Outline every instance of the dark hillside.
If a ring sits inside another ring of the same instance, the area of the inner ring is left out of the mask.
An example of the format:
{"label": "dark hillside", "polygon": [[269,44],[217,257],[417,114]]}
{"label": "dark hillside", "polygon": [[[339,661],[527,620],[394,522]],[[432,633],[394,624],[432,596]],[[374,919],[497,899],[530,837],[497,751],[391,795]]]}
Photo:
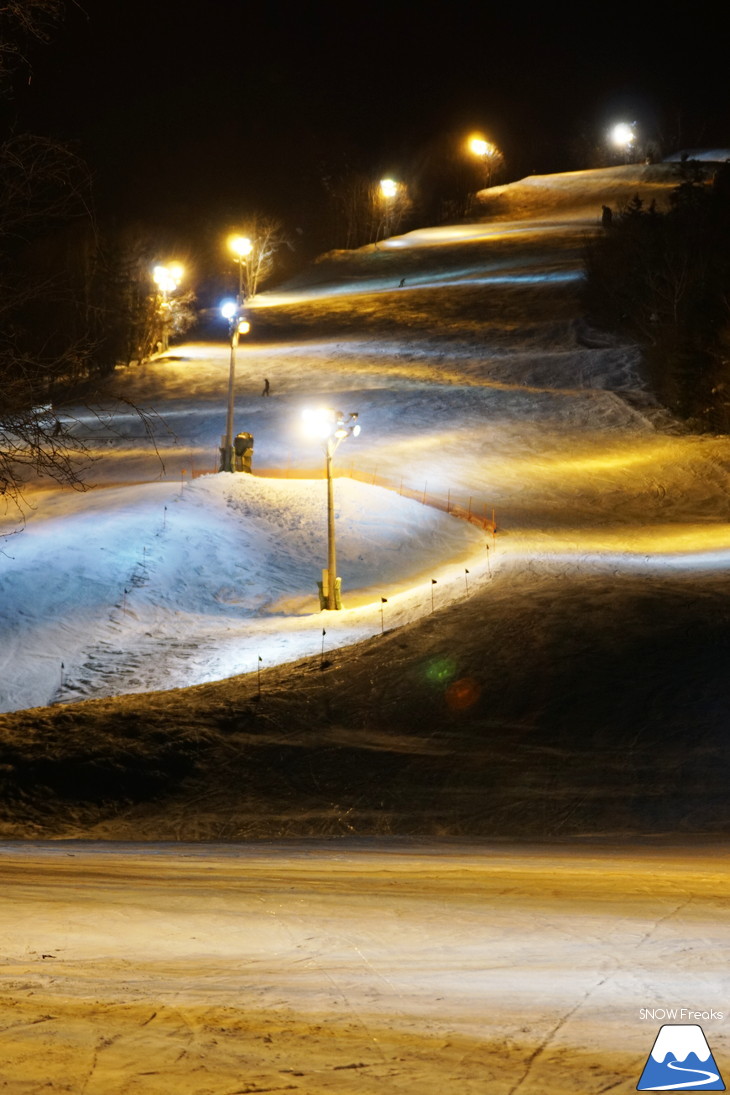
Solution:
{"label": "dark hillside", "polygon": [[[554,838],[587,833],[725,832],[730,824],[727,771],[730,758],[725,670],[730,636],[730,597],[676,583],[626,582],[620,601],[609,578],[568,585],[543,578],[514,595],[507,575],[475,594],[466,635],[459,603],[422,621],[357,646],[262,673],[260,698],[255,674],[194,688],[18,712],[0,718],[2,836],[94,836],[115,839],[239,839],[351,833],[438,834]],[[510,652],[517,644],[523,652],[518,664]]]}

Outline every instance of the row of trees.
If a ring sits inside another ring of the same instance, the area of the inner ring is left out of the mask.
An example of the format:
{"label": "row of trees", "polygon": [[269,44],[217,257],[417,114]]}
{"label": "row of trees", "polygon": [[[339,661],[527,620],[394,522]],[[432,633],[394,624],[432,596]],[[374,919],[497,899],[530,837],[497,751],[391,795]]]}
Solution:
{"label": "row of trees", "polygon": [[413,209],[413,200],[405,186],[394,180],[375,180],[367,173],[347,168],[335,175],[325,175],[322,180],[328,203],[327,246],[345,249],[354,249],[374,242],[400,231]]}
{"label": "row of trees", "polygon": [[42,474],[77,487],[87,455],[84,443],[59,421],[55,408],[66,392],[82,389],[93,407],[95,387],[119,361],[147,355],[159,339],[160,317],[159,299],[150,280],[151,248],[139,234],[100,225],[94,213],[91,178],[87,166],[70,148],[42,135],[23,132],[18,120],[17,86],[27,85],[30,53],[49,38],[64,12],[64,0],[6,0],[0,3],[0,504],[17,504],[26,477]]}
{"label": "row of trees", "polygon": [[[164,300],[151,281],[151,267],[159,260],[162,241],[139,228],[100,222],[94,212],[88,168],[70,149],[42,136],[18,132],[16,119],[0,135],[0,496],[13,497],[22,481],[24,463],[66,482],[76,482],[76,462],[84,447],[59,427],[52,405],[68,391],[85,385],[88,392],[120,362],[144,359],[163,341],[163,331],[180,336],[194,319],[190,289]],[[668,213],[660,214],[635,199],[587,254],[586,305],[596,321],[625,332],[642,343],[649,372],[659,396],[679,414],[704,419],[716,428],[730,429],[730,325],[730,260],[723,244],[730,226],[730,188],[724,171],[710,184],[699,165],[685,163]],[[414,177],[421,185],[410,193],[396,183],[387,190],[364,173],[345,165],[323,176],[330,214],[328,244],[351,249],[402,229],[416,207],[419,219],[432,223],[465,216],[491,162],[469,159],[440,143],[424,154]],[[8,101],[31,46],[47,39],[63,12],[64,0],[0,0],[0,105]],[[236,227],[253,242],[241,262],[243,289],[250,298],[268,277],[288,244],[280,222],[259,215]]]}
{"label": "row of trees", "polygon": [[418,224],[453,223],[478,212],[477,191],[502,181],[505,175],[505,158],[496,147],[483,140],[485,151],[481,152],[465,141],[463,135],[448,134],[434,139],[410,156],[406,182],[397,179],[393,191],[384,191],[381,180],[375,179],[371,172],[348,160],[332,162],[322,169],[320,179],[323,195],[322,230],[318,238],[321,248],[357,248]]}
{"label": "row of trees", "polygon": [[79,447],[56,426],[48,404],[54,384],[61,376],[74,376],[85,369],[91,343],[84,322],[84,265],[70,261],[71,252],[83,251],[89,220],[89,178],[82,164],[66,149],[42,137],[13,132],[9,105],[18,73],[26,69],[28,49],[47,38],[62,11],[62,0],[10,0],[0,5],[0,104],[7,108],[0,145],[0,498],[16,500],[27,468],[48,473],[60,481],[74,482],[78,474]]}
{"label": "row of trees", "polygon": [[678,185],[671,194],[669,209],[662,214],[636,196],[587,249],[585,302],[588,313],[597,324],[625,334],[640,343],[649,378],[661,401],[681,417],[700,421],[717,430],[730,431],[730,252],[727,245],[730,228],[730,164],[708,174],[703,164],[686,160],[679,167]]}
{"label": "row of trees", "polygon": [[[56,410],[70,392],[94,408],[99,391],[109,398],[108,378],[117,364],[143,360],[168,341],[181,336],[195,321],[194,298],[188,279],[174,289],[153,280],[153,267],[168,257],[181,257],[189,268],[191,255],[180,255],[175,241],[140,225],[121,225],[95,214],[91,176],[85,163],[68,147],[41,135],[20,132],[16,87],[27,85],[28,55],[49,37],[64,11],[64,0],[0,0],[0,503],[18,502],[24,479],[41,473],[77,487],[87,454],[83,443]],[[272,272],[274,260],[285,242],[280,222],[260,215],[237,227],[251,237],[252,245],[240,264],[244,294],[251,297]],[[236,271],[228,255],[224,279],[231,283]]]}

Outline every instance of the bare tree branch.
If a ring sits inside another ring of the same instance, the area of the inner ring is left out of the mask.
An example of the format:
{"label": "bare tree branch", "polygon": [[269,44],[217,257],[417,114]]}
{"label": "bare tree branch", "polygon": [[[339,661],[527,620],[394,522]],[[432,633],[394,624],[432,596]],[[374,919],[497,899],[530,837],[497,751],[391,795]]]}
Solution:
{"label": "bare tree branch", "polygon": [[18,68],[30,67],[26,54],[27,46],[31,41],[43,42],[48,41],[52,32],[62,19],[66,5],[64,0],[1,0],[0,5],[0,91],[7,92],[12,76]]}
{"label": "bare tree branch", "polygon": [[252,247],[249,253],[242,257],[242,274],[244,291],[247,298],[252,298],[264,282],[274,270],[276,253],[286,242],[282,223],[277,219],[260,213],[253,213],[242,226],[242,234],[251,241]]}

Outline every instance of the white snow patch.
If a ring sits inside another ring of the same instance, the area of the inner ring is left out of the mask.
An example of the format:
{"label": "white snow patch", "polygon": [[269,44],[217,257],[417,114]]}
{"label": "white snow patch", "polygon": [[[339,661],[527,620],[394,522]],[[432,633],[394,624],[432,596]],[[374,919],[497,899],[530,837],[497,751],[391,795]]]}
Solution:
{"label": "white snow patch", "polygon": [[317,584],[327,559],[326,481],[262,479],[240,474],[207,476],[179,489],[167,482],[52,496],[0,557],[0,675],[0,710],[9,710],[69,699],[183,686],[254,669],[260,655],[267,666],[318,651],[322,617],[339,642],[353,642],[378,632],[383,627],[380,596],[388,596],[388,626],[395,612],[402,623],[430,607],[424,592],[426,570],[442,582],[439,603],[464,591],[461,576],[449,594],[449,563],[483,553],[484,535],[471,525],[388,490],[344,478],[335,483],[337,557],[348,612],[319,615]]}

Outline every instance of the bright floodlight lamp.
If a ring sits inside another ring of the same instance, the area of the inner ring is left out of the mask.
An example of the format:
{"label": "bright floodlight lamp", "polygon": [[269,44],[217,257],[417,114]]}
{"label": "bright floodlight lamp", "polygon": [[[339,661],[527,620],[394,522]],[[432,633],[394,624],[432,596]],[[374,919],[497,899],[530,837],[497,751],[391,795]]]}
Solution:
{"label": "bright floodlight lamp", "polygon": [[342,411],[337,413],[335,436],[341,439],[351,436],[357,436],[361,430],[357,420],[359,416],[357,412],[351,412],[346,416]]}
{"label": "bright floodlight lamp", "polygon": [[251,253],[253,247],[253,243],[249,238],[238,235],[234,235],[228,238],[229,249],[240,259]]}
{"label": "bright floodlight lamp", "polygon": [[184,269],[180,263],[174,263],[169,265],[158,264],[153,269],[153,279],[159,288],[163,293],[173,292],[179,285],[184,273]]}
{"label": "bright floodlight lamp", "polygon": [[253,247],[252,241],[247,237],[239,235],[233,235],[228,238],[227,243],[230,250],[236,255],[239,269],[239,278],[238,301],[239,307],[242,307],[244,302],[243,281],[243,259],[252,253]]}
{"label": "bright floodlight lamp", "polygon": [[341,609],[340,580],[337,576],[334,509],[334,498],[332,472],[332,459],[337,448],[341,442],[350,436],[357,436],[360,431],[357,412],[344,413],[330,408],[315,408],[302,411],[307,432],[323,440],[326,460],[327,494],[328,564],[326,570],[323,569],[320,598],[321,607],[330,610]]}
{"label": "bright floodlight lamp", "polygon": [[220,312],[224,319],[231,321],[238,312],[238,306],[236,302],[232,300],[225,300],[220,306]]}
{"label": "bright floodlight lamp", "polygon": [[610,141],[619,151],[623,152],[624,162],[629,164],[632,154],[637,142],[636,127],[635,121],[631,123],[621,122],[613,126],[610,132],[609,137]]}
{"label": "bright floodlight lamp", "polygon": [[497,153],[497,148],[493,143],[487,140],[481,134],[473,134],[468,139],[467,144],[468,150],[475,156],[481,158],[494,157]]}
{"label": "bright floodlight lamp", "polygon": [[334,436],[340,422],[341,414],[330,408],[316,407],[314,408],[306,408],[301,412],[305,430],[309,435],[325,441]]}
{"label": "bright floodlight lamp", "polygon": [[480,134],[471,134],[467,141],[468,151],[481,162],[483,174],[483,185],[488,188],[491,184],[493,171],[501,164],[501,154],[496,145],[486,139]]}
{"label": "bright floodlight lamp", "polygon": [[159,264],[154,266],[152,276],[160,294],[159,310],[162,318],[162,331],[161,346],[162,350],[167,351],[169,343],[170,323],[170,304],[168,300],[168,295],[174,292],[178,287],[184,273],[182,265],[178,263],[173,263],[168,265]]}
{"label": "bright floodlight lamp", "polygon": [[153,273],[153,279],[159,290],[164,295],[172,290],[174,286],[174,282],[165,266],[154,266]]}
{"label": "bright floodlight lamp", "polygon": [[381,224],[383,237],[388,237],[391,233],[393,221],[398,217],[399,198],[404,192],[401,184],[391,178],[382,178],[379,183],[379,192],[382,205],[382,220]]}
{"label": "bright floodlight lamp", "polygon": [[636,140],[635,123],[620,122],[613,126],[610,134],[610,138],[612,142],[616,147],[627,150]]}

